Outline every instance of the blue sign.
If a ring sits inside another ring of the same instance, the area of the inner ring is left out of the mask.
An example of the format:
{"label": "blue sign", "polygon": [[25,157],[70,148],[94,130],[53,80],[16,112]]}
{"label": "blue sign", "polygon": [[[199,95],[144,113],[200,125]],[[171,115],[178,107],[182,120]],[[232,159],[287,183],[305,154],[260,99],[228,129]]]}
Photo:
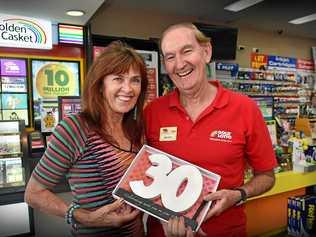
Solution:
{"label": "blue sign", "polygon": [[239,67],[239,65],[237,64],[227,63],[223,63],[220,62],[216,63],[216,70],[230,71],[231,72],[231,76],[233,76],[233,77],[237,75]]}
{"label": "blue sign", "polygon": [[268,64],[268,69],[278,69],[292,70],[290,71],[296,70],[297,59],[295,58],[283,57],[277,56],[273,56],[269,55],[268,57],[268,61],[267,66]]}

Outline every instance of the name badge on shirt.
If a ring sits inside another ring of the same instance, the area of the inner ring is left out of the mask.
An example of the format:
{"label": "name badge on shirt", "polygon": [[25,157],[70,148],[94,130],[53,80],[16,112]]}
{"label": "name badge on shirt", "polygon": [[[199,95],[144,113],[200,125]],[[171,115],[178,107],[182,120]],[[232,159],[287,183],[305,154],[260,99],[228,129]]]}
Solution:
{"label": "name badge on shirt", "polygon": [[159,141],[176,141],[177,135],[177,127],[161,127],[160,130],[160,134]]}

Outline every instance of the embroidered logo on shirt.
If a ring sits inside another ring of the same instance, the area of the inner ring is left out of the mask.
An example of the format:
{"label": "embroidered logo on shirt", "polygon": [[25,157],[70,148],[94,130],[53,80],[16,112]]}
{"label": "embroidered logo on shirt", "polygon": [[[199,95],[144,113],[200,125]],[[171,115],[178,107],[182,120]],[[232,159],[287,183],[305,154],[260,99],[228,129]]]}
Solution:
{"label": "embroidered logo on shirt", "polygon": [[229,143],[232,142],[232,132],[228,131],[215,130],[210,133],[210,135],[209,139],[214,141],[229,142]]}

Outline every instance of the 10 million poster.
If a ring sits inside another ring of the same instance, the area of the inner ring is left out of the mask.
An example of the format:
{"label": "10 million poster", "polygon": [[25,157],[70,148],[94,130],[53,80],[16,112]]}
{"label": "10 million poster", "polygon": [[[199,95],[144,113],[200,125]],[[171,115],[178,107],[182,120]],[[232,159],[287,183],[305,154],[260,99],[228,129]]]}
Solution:
{"label": "10 million poster", "polygon": [[80,92],[80,62],[75,61],[36,60],[31,61],[32,75],[33,99],[33,108],[35,128],[40,128],[42,132],[51,132],[58,122],[58,96],[79,96]]}

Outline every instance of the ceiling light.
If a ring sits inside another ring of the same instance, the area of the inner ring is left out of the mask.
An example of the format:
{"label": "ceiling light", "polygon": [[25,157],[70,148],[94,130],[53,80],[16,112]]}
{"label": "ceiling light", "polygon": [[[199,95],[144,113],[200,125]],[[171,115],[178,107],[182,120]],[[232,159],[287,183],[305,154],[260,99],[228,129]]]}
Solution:
{"label": "ceiling light", "polygon": [[265,0],[241,0],[239,1],[238,1],[226,6],[226,7],[223,8],[226,10],[236,12],[240,11],[256,4]]}
{"label": "ceiling light", "polygon": [[86,13],[84,11],[80,10],[68,10],[67,13],[67,15],[72,16],[82,16]]}
{"label": "ceiling light", "polygon": [[301,24],[312,21],[316,20],[316,13],[309,15],[299,18],[295,19],[294,19],[290,21],[289,22],[289,23],[294,24]]}

